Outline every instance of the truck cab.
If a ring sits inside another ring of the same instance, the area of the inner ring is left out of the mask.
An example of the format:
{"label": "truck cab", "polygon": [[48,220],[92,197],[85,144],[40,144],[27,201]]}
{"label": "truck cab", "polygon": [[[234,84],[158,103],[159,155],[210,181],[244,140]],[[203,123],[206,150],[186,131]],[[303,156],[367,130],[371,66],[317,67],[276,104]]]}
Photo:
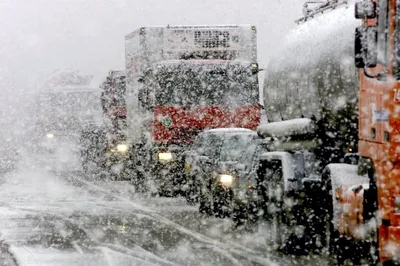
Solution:
{"label": "truck cab", "polygon": [[[322,172],[327,162],[320,155],[319,149],[321,148],[316,137],[317,126],[314,120],[303,118],[285,121],[269,123],[259,126],[257,130],[258,134],[264,137],[267,142],[267,152],[260,155],[257,176],[257,188],[259,196],[259,207],[263,214],[262,218],[284,231],[277,237],[276,244],[282,249],[292,252],[307,252],[326,242],[325,231],[325,210],[322,203],[326,202],[329,198],[329,194],[324,187]],[[299,235],[298,230],[304,232]]]}

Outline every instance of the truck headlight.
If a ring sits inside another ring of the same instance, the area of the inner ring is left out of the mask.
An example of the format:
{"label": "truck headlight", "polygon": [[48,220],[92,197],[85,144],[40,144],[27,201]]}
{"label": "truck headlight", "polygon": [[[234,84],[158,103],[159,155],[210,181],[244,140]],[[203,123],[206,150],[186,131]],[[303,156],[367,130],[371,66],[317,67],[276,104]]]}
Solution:
{"label": "truck headlight", "polygon": [[161,161],[168,161],[172,160],[172,153],[170,152],[162,152],[158,153],[158,159]]}
{"label": "truck headlight", "polygon": [[400,214],[400,196],[396,196],[394,200],[394,203],[395,213]]}
{"label": "truck headlight", "polygon": [[117,151],[123,153],[124,153],[128,150],[128,146],[125,144],[118,144],[117,147]]}
{"label": "truck headlight", "polygon": [[220,183],[224,185],[225,186],[231,186],[233,182],[233,176],[225,174],[221,174],[220,176],[219,174],[219,179]]}
{"label": "truck headlight", "polygon": [[46,139],[47,138],[49,139],[54,138],[54,134],[50,133],[47,133],[46,135]]}

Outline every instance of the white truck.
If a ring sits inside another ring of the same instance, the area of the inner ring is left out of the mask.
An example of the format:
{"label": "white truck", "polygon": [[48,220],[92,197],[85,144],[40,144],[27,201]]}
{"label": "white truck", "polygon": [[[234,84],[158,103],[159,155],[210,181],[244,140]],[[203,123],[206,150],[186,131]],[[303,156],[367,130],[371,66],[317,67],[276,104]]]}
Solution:
{"label": "white truck", "polygon": [[41,163],[53,170],[61,171],[80,170],[81,165],[79,155],[79,141],[81,130],[86,124],[96,122],[101,123],[102,119],[100,100],[100,89],[96,81],[92,75],[86,75],[74,70],[60,71],[53,74],[42,87],[36,99],[36,151],[41,159]]}
{"label": "white truck", "polygon": [[133,164],[138,178],[147,180],[146,176],[159,177],[164,182],[157,182],[157,192],[171,194],[185,182],[183,153],[193,141],[198,132],[206,128],[239,127],[255,129],[260,122],[256,27],[249,25],[222,26],[185,26],[143,27],[125,36],[126,90],[127,125],[128,129],[127,143],[121,144],[129,147]]}

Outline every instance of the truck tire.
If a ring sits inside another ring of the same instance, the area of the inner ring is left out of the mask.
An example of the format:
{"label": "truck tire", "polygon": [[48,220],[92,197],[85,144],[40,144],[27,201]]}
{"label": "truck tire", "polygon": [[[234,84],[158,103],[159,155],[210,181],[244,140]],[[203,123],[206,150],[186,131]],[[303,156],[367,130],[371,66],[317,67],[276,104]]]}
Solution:
{"label": "truck tire", "polygon": [[212,215],[213,213],[210,199],[207,197],[206,196],[204,193],[200,192],[199,199],[199,212],[202,213],[209,215]]}
{"label": "truck tire", "polygon": [[219,186],[217,186],[213,189],[211,197],[212,196],[213,207],[212,205],[214,215],[219,218],[223,218],[232,216],[231,215],[231,203],[233,196],[233,191],[229,189],[225,189]]}
{"label": "truck tire", "polygon": [[193,205],[199,202],[199,185],[196,181],[195,177],[191,177],[190,180],[187,185],[185,192],[185,198],[187,203],[191,205]]}
{"label": "truck tire", "polygon": [[235,227],[240,227],[244,225],[249,221],[249,217],[247,208],[242,204],[238,203],[234,203],[232,209],[232,220],[234,223]]}

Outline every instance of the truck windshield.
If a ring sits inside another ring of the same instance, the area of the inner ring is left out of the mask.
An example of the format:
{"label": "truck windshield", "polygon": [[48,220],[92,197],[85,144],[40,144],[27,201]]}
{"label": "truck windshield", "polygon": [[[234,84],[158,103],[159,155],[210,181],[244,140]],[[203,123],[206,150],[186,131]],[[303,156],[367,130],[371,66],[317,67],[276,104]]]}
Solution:
{"label": "truck windshield", "polygon": [[163,66],[158,69],[155,75],[156,81],[159,86],[156,92],[156,104],[166,106],[174,105],[182,106],[201,105],[199,106],[220,105],[256,105],[258,102],[258,81],[257,74],[252,73],[250,66],[238,65],[215,65],[211,66],[195,65],[176,65],[172,66]]}

